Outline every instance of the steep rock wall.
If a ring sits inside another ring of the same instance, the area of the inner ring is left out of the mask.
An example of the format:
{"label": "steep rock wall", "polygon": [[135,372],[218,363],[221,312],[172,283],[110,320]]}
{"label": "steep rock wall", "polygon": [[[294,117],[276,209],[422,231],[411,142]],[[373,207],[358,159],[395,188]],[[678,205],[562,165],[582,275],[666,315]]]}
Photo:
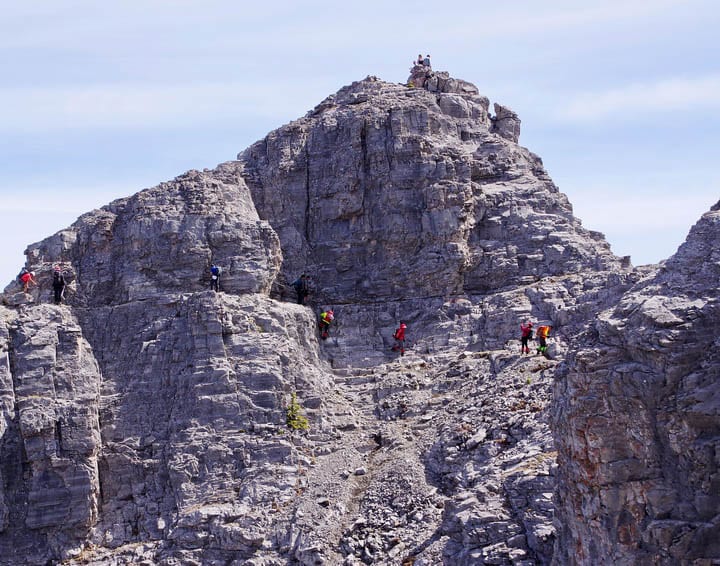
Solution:
{"label": "steep rock wall", "polygon": [[[601,235],[582,228],[565,196],[552,183],[537,156],[495,132],[488,114],[488,99],[477,94],[477,88],[453,88],[454,92],[436,92],[386,83],[370,77],[341,90],[304,117],[273,132],[238,156],[241,175],[249,186],[261,218],[268,220],[279,235],[284,255],[282,274],[289,281],[305,270],[314,275],[320,299],[327,303],[381,301],[492,292],[509,286],[532,282],[544,276],[619,268],[619,262]],[[506,120],[512,113],[503,108],[498,119]]]}
{"label": "steep rock wall", "polygon": [[716,283],[720,280],[720,206],[716,205],[693,227],[686,241],[665,264],[626,293],[615,307],[601,313],[580,346],[568,356],[555,387],[555,436],[559,452],[559,524],[561,528],[555,558],[557,564],[710,564],[720,560],[720,400],[718,323],[720,315]]}
{"label": "steep rock wall", "polygon": [[[295,495],[299,454],[284,426],[285,408],[291,393],[296,391],[309,413],[320,408],[331,384],[313,338],[314,318],[305,308],[273,302],[266,296],[281,261],[278,240],[271,228],[258,218],[242,180],[220,167],[212,175],[194,172],[82,216],[73,226],[27,249],[28,262],[38,273],[39,284],[0,332],[5,361],[0,367],[2,486],[0,494],[0,555],[11,564],[42,563],[79,554],[86,544],[117,550],[145,541],[153,551],[169,557],[184,548],[190,555],[212,545],[217,555],[250,556],[272,530],[265,509],[255,514],[258,502],[281,504]],[[50,273],[54,264],[60,264],[71,282],[66,305],[48,306]],[[220,295],[210,291],[207,268],[212,260],[224,266]],[[331,425],[315,425],[318,441],[333,435]]]}
{"label": "steep rock wall", "polygon": [[222,166],[211,172],[191,171],[175,179],[83,215],[70,228],[28,248],[26,255],[38,274],[41,289],[48,290],[40,299],[48,300],[53,263],[63,264],[70,282],[75,283],[70,303],[79,306],[99,306],[142,300],[159,294],[198,291],[209,287],[209,266],[214,262],[224,267],[223,290],[232,293],[266,293],[272,284],[281,260],[278,239],[269,225],[259,219],[246,186],[234,172]]}
{"label": "steep rock wall", "polygon": [[[2,373],[2,404],[0,446],[3,482],[0,486],[0,555],[6,563],[20,563],[34,555],[37,547],[48,547],[54,552],[85,538],[97,519],[99,494],[98,462],[100,451],[98,408],[100,379],[98,365],[75,317],[65,309],[48,305],[22,311],[2,333],[4,350],[9,353],[9,362]],[[34,538],[23,536],[28,530],[37,534]]]}

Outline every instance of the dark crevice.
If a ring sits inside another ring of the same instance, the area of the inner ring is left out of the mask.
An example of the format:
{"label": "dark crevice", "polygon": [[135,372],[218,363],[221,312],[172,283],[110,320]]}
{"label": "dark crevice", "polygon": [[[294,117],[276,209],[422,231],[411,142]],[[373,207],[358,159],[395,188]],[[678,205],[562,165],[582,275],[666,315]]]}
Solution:
{"label": "dark crevice", "polygon": [[311,218],[311,191],[310,168],[310,158],[308,144],[306,143],[304,147],[305,149],[306,177],[305,183],[306,195],[305,222],[305,238],[308,246],[311,246],[310,226]]}

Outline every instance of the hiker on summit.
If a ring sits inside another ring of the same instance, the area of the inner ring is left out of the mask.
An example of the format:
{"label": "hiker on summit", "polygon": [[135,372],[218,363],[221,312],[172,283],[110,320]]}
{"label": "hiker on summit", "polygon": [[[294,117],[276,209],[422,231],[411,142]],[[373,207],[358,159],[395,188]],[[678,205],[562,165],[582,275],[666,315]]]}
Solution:
{"label": "hiker on summit", "polygon": [[210,268],[211,278],[211,289],[217,292],[220,290],[219,285],[219,279],[222,272],[222,268],[218,266],[213,263]]}
{"label": "hiker on summit", "polygon": [[28,293],[31,285],[37,286],[36,280],[34,279],[35,273],[34,271],[27,271],[20,276],[20,281],[23,285],[23,292]]}
{"label": "hiker on summit", "polygon": [[539,341],[539,345],[537,349],[537,353],[542,354],[545,358],[550,359],[549,355],[547,352],[547,339],[549,334],[553,327],[549,325],[545,325],[538,327],[536,335]]}
{"label": "hiker on summit", "polygon": [[525,323],[520,325],[521,335],[521,353],[523,354],[530,353],[528,342],[533,336],[533,326],[532,322],[528,321]]}
{"label": "hiker on summit", "polygon": [[405,331],[407,327],[405,323],[401,323],[394,333],[393,337],[395,340],[395,344],[390,348],[394,351],[400,351],[401,355],[404,355],[405,351],[404,344],[405,346]]}
{"label": "hiker on summit", "polygon": [[66,282],[60,266],[56,265],[54,268],[52,285],[54,293],[54,304],[58,305],[61,303],[64,297],[64,291],[66,286]]}
{"label": "hiker on summit", "polygon": [[292,284],[297,294],[297,304],[305,305],[305,300],[308,295],[310,291],[309,278],[304,272]]}
{"label": "hiker on summit", "polygon": [[424,60],[422,54],[418,54],[418,58],[417,59],[414,63],[416,65],[423,66],[424,64]]}
{"label": "hiker on summit", "polygon": [[319,319],[319,323],[320,335],[323,340],[327,339],[329,335],[329,330],[331,322],[334,320],[334,315],[333,310],[329,309],[329,310],[321,312]]}
{"label": "hiker on summit", "polygon": [[423,60],[422,64],[430,69],[431,67],[430,55],[428,53]]}

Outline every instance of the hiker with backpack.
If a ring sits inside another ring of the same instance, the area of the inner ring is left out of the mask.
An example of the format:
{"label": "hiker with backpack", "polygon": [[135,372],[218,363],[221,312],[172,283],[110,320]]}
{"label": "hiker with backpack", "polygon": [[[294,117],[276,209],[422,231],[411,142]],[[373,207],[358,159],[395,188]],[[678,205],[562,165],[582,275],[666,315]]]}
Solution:
{"label": "hiker with backpack", "polygon": [[528,344],[528,341],[533,338],[533,326],[532,322],[528,321],[525,323],[520,325],[521,335],[521,354],[529,354],[530,352]]}
{"label": "hiker with backpack", "polygon": [[329,309],[320,313],[319,318],[319,323],[320,337],[324,340],[328,338],[330,325],[334,318],[334,314],[333,310]]}
{"label": "hiker with backpack", "polygon": [[394,351],[400,351],[401,357],[405,352],[404,344],[405,346],[405,331],[407,327],[403,321],[395,331],[393,335],[395,342],[391,349]]}
{"label": "hiker with backpack", "polygon": [[23,292],[28,293],[31,285],[37,286],[36,280],[34,279],[35,273],[34,271],[28,271],[27,269],[23,268],[18,276],[18,280],[23,286]]}
{"label": "hiker with backpack", "polygon": [[222,272],[222,267],[212,264],[210,268],[211,278],[211,290],[218,292],[220,291],[219,284],[219,279]]}
{"label": "hiker with backpack", "polygon": [[310,277],[303,273],[292,284],[297,294],[297,304],[305,304],[305,298],[309,295],[310,291]]}
{"label": "hiker with backpack", "polygon": [[547,339],[549,334],[553,327],[549,325],[545,325],[538,327],[536,335],[539,342],[539,345],[537,349],[537,354],[542,354],[545,358],[550,359],[549,355],[547,352]]}
{"label": "hiker with backpack", "polygon": [[64,298],[64,292],[66,285],[66,281],[64,276],[59,265],[54,266],[52,286],[54,293],[54,304],[59,305]]}

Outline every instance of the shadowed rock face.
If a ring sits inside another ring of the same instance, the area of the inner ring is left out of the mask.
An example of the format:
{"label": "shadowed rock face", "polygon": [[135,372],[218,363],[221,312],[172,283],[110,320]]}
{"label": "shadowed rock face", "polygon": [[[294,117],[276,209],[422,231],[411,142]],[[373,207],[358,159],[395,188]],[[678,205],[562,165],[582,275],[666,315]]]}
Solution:
{"label": "shadowed rock face", "polygon": [[[74,225],[27,249],[28,265],[38,273],[39,287],[27,295],[8,285],[0,309],[0,563],[135,564],[402,564],[550,563],[553,559],[571,561],[568,540],[581,541],[591,527],[553,523],[556,464],[549,424],[551,390],[558,361],[568,355],[574,369],[588,354],[574,350],[588,331],[617,347],[618,368],[625,367],[625,321],[642,326],[641,312],[623,293],[632,287],[662,306],[662,323],[691,331],[712,301],[684,296],[692,278],[713,276],[702,246],[687,247],[679,269],[671,259],[660,272],[634,270],[613,255],[601,234],[584,229],[536,156],[516,144],[521,121],[511,110],[496,104],[494,117],[474,86],[440,72],[424,77],[423,88],[410,88],[369,78],[344,88],[298,120],[276,130],[231,161],[207,172],[194,171],[81,216]],[[560,445],[562,518],[577,521],[575,467],[584,465],[569,428],[586,399],[575,368],[562,383],[568,397],[558,409],[557,434],[569,437]],[[519,355],[518,325],[529,318],[554,324],[550,359]],[[663,340],[632,342],[633,363],[663,368]],[[312,274],[315,287],[308,306],[296,305],[286,285],[304,270]],[[61,264],[69,282],[66,305],[51,306],[51,268]],[[294,392],[311,426],[307,433],[288,429],[285,411]],[[327,341],[318,341],[315,309],[335,305],[336,318]],[[681,442],[711,414],[697,409],[666,443]],[[391,352],[392,332],[401,320],[409,323],[405,357]],[[690,473],[681,494],[712,493],[712,479]],[[210,263],[222,265],[221,293],[208,290]],[[686,469],[708,458],[709,448],[702,444]],[[663,452],[642,436],[642,449],[653,455]],[[715,499],[700,496],[694,507],[708,509]],[[660,490],[652,505],[669,505]],[[681,298],[662,299],[665,286]],[[617,556],[604,548],[587,556]],[[556,527],[563,536],[553,555]]]}
{"label": "shadowed rock face", "polygon": [[717,331],[720,318],[717,289],[720,272],[720,206],[716,205],[692,229],[687,240],[657,273],[652,273],[624,295],[615,307],[601,313],[578,349],[570,354],[555,389],[556,439],[559,449],[559,523],[562,527],[555,558],[561,564],[709,563],[720,558],[720,465],[717,456],[720,445],[720,383],[716,377],[720,366]]}

